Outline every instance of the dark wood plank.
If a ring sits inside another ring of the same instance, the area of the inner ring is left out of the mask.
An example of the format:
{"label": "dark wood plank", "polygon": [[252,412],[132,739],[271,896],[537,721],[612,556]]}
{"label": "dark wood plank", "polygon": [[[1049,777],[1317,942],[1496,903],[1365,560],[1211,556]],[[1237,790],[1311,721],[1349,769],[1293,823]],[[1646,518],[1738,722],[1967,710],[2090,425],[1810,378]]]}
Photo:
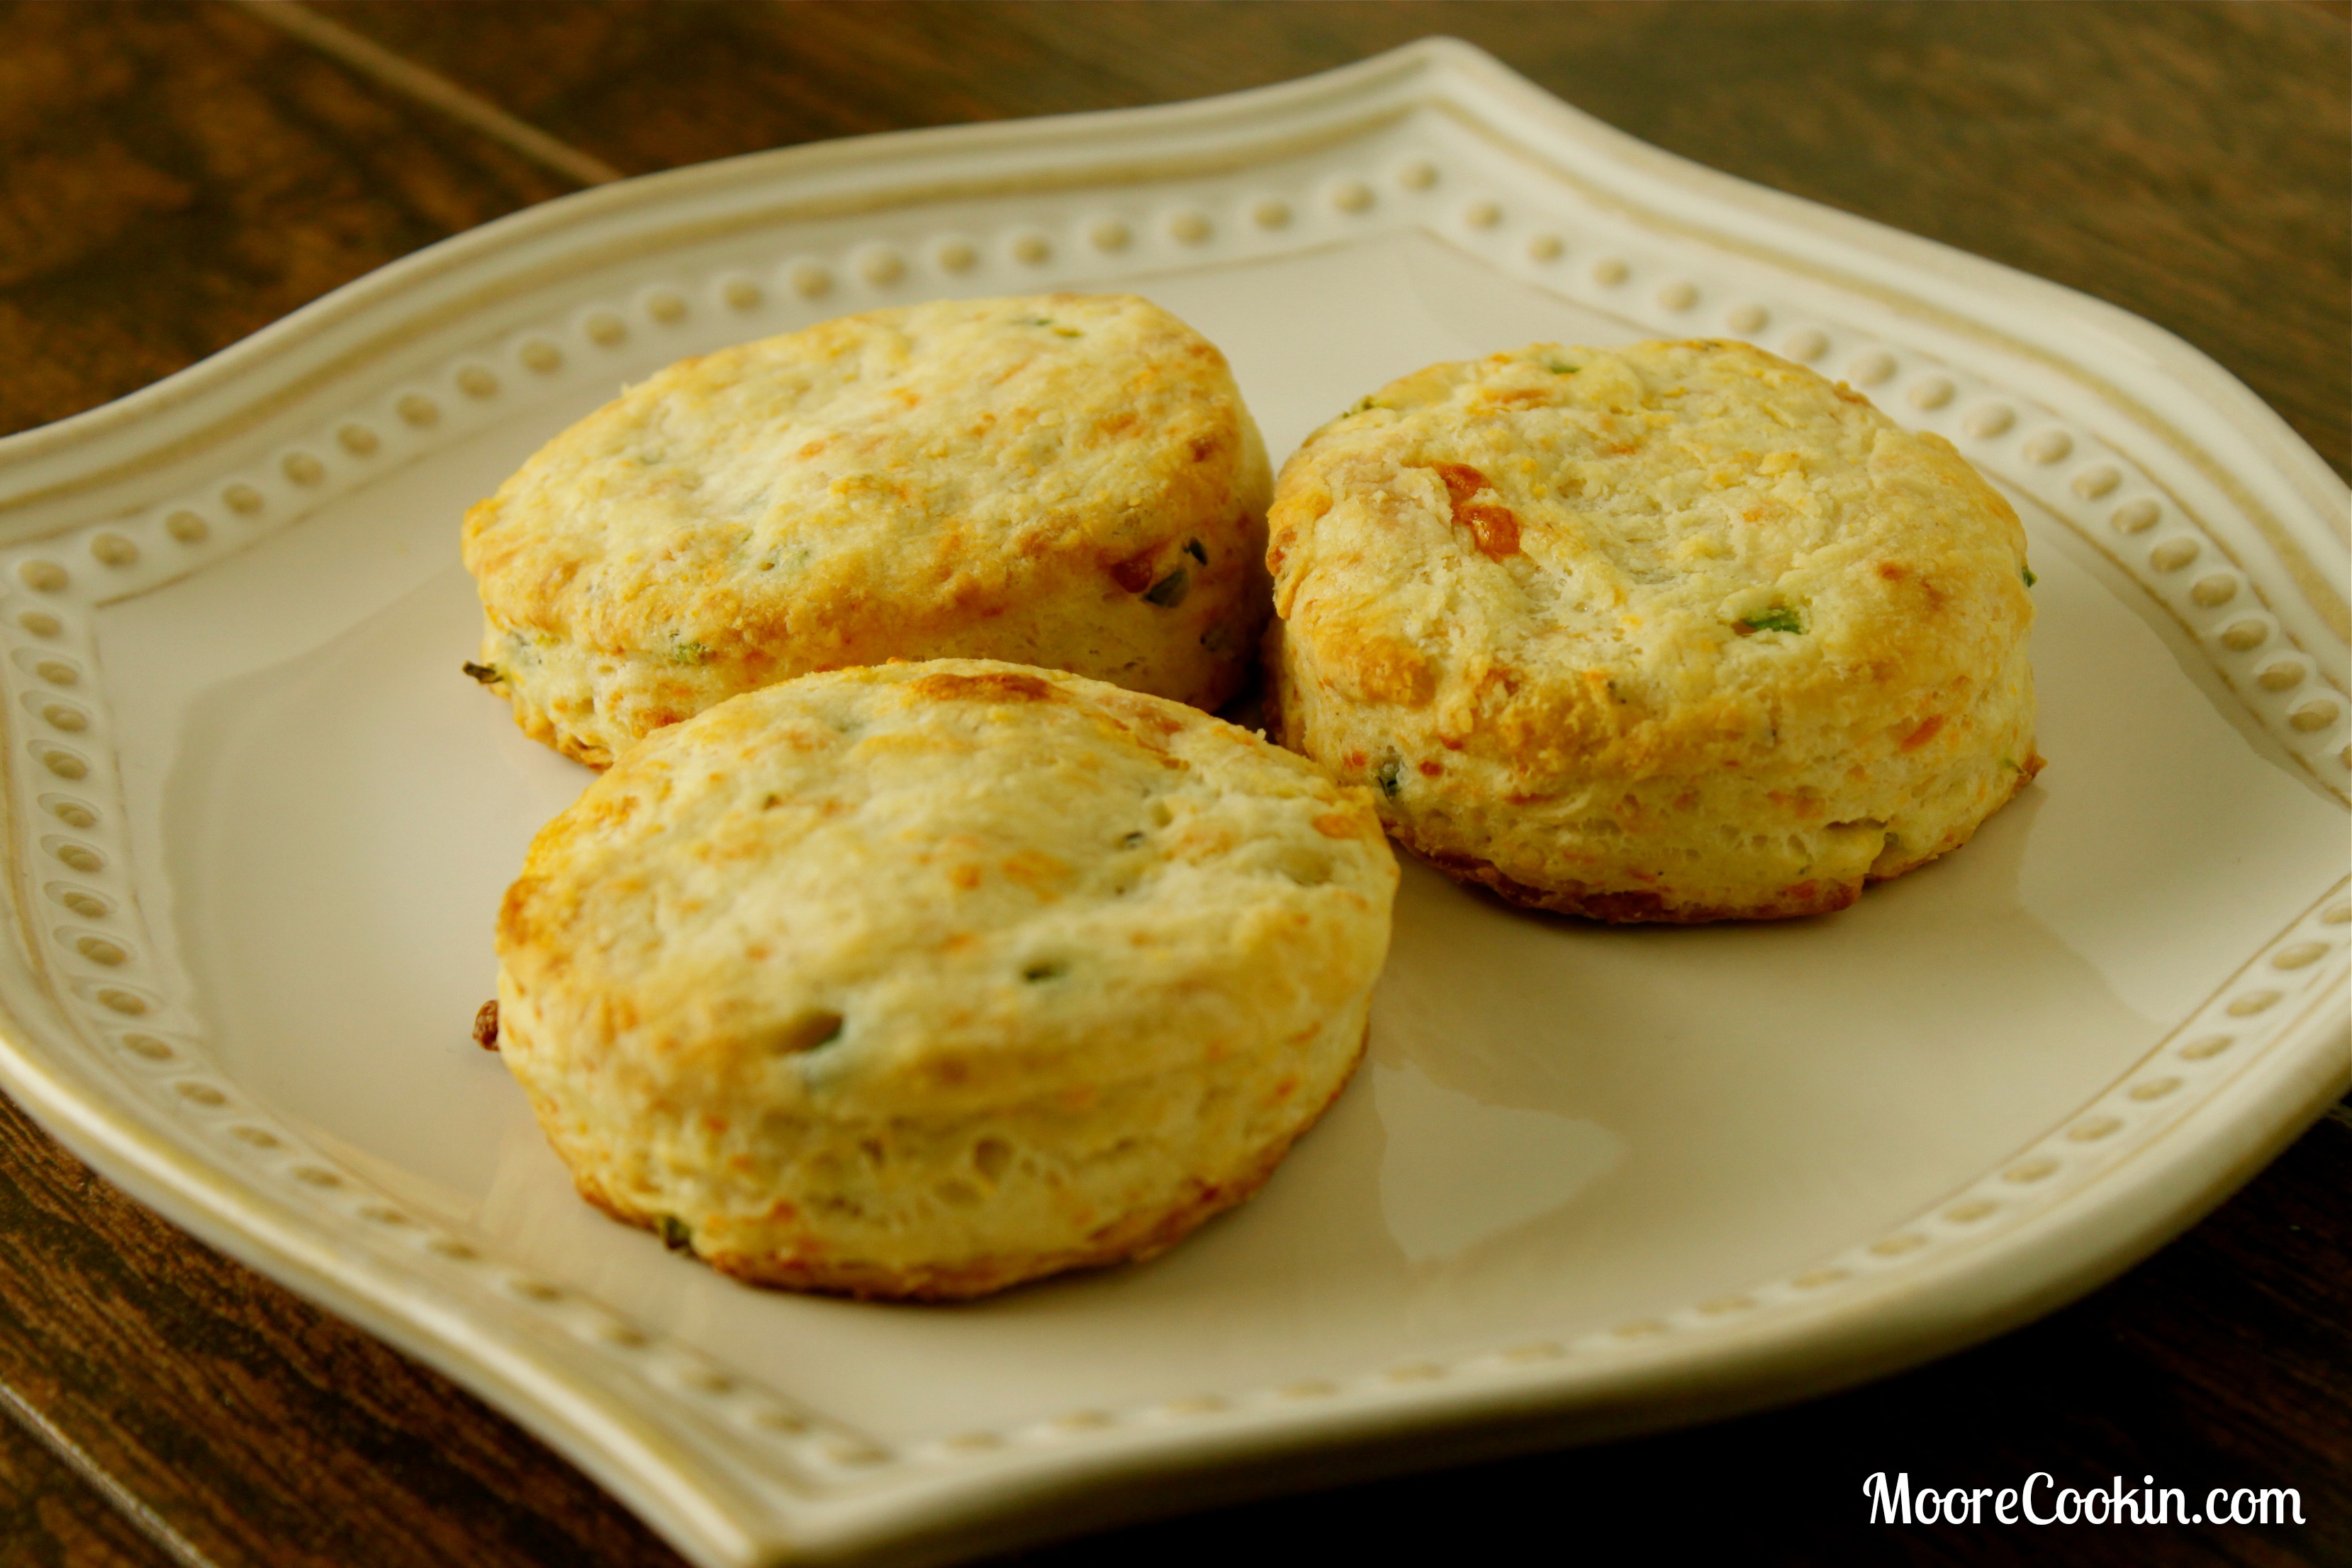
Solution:
{"label": "dark wood plank", "polygon": [[573,186],[481,135],[360,78],[230,5],[147,3],[99,5],[18,3],[0,6],[0,433],[47,422],[132,391],[251,333],[319,295],[418,247]]}
{"label": "dark wood plank", "polygon": [[2341,474],[2352,475],[2352,35],[2339,9],[2200,5],[1403,5],[861,3],[550,5],[535,0],[483,0],[460,7],[338,0],[317,8],[453,77],[559,136],[632,172],[867,131],[1167,101],[1286,79],[1437,32],[1467,37],[1562,97],[1643,139],[1715,167],[2000,260],[2146,315],[2216,356],[2282,413]]}
{"label": "dark wood plank", "polygon": [[0,1415],[0,1568],[187,1568],[143,1536],[128,1520],[23,1426]]}
{"label": "dark wood plank", "polygon": [[[2179,331],[2246,379],[2341,471],[2352,474],[2352,310],[2333,282],[2352,267],[2346,26],[2321,7],[2132,5],[2119,17],[2095,6],[1247,5],[1009,6],[961,4],[589,5],[484,0],[462,7],[343,0],[316,9],[425,62],[576,145],[635,171],[863,131],[1170,100],[1281,79],[1440,30],[1469,37],[1572,101],[1671,151],[2052,277]],[[11,165],[0,215],[0,351],[26,371],[0,386],[0,430],[21,428],[121,394],[234,341],[319,293],[421,244],[569,187],[514,153],[352,74],[265,26],[216,5],[58,6],[21,2],[0,14],[0,153]]]}
{"label": "dark wood plank", "polygon": [[[463,1563],[503,1568],[592,1563],[676,1568],[677,1557],[602,1491],[530,1437],[436,1374],[190,1238],[121,1195],[0,1100],[0,1390],[31,1409],[219,1568],[241,1564]],[[95,1519],[94,1498],[81,1498],[78,1509]]]}

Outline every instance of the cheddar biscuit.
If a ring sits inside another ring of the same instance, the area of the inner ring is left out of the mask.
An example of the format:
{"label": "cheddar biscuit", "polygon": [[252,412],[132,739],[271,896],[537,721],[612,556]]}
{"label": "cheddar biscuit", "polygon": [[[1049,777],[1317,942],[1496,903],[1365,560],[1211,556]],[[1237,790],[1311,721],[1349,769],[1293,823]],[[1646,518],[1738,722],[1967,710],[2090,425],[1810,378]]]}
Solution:
{"label": "cheddar biscuit", "polygon": [[2038,770],[2024,535],[2013,510],[1947,442],[1900,429],[1847,387],[1739,342],[1691,342],[1608,350],[1547,345],[1425,370],[1395,382],[1309,438],[1284,468],[1269,523],[1279,626],[1269,636],[1275,705],[1287,742],[1377,794],[1390,832],[1449,872],[1525,904],[1617,921],[1800,916],[1843,908],[1867,881],[1898,875],[1958,846]]}
{"label": "cheddar biscuit", "polygon": [[933,303],[853,316],[676,363],[558,436],[466,517],[462,549],[485,607],[485,639],[468,672],[507,698],[525,731],[592,765],[604,766],[636,739],[736,694],[815,670],[940,656],[986,657],[1071,670],[1198,706],[1215,707],[1239,684],[1268,612],[1262,550],[1270,479],[1261,441],[1220,352],[1174,317],[1133,295],[1059,295]]}
{"label": "cheddar biscuit", "polygon": [[1062,1269],[1150,1256],[1251,1193],[1338,1092],[1361,1054],[1370,991],[1387,946],[1397,868],[1368,799],[1297,756],[1195,709],[1066,674],[986,661],[943,660],[813,675],[729,700],[632,750],[537,837],[498,922],[499,1047],[584,1196],[743,1279],[887,1299],[969,1297]]}

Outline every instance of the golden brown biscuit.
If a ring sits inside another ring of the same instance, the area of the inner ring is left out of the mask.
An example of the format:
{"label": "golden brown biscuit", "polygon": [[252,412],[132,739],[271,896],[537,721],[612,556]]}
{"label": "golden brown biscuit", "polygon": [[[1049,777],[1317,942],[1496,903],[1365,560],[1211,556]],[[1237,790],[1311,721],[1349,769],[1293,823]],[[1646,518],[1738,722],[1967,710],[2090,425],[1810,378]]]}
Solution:
{"label": "golden brown biscuit", "polygon": [[1362,1050],[1370,994],[1386,949],[1396,868],[1367,797],[1255,735],[1187,707],[1066,674],[961,659],[814,675],[730,700],[635,747],[536,838],[498,925],[499,1047],[585,1196],[735,1275],[763,1283],[874,1297],[963,1298],[1066,1268],[1150,1256],[1251,1193],[1340,1089]]}
{"label": "golden brown biscuit", "polygon": [[1269,476],[1260,439],[1219,351],[1172,316],[1133,295],[1062,295],[934,303],[862,314],[679,363],[555,437],[465,521],[464,556],[485,605],[485,642],[469,672],[507,697],[527,733],[599,767],[637,739],[735,694],[815,670],[955,654],[1068,669],[1202,707],[1215,707],[1239,684],[1268,611],[1262,562]]}
{"label": "golden brown biscuit", "polygon": [[1269,524],[1280,626],[1269,636],[1275,701],[1285,739],[1347,780],[1375,785],[1390,832],[1447,870],[1523,903],[1616,921],[1798,916],[1843,908],[1867,880],[1895,876],[1959,845],[2037,771],[2024,536],[2011,507],[1944,440],[1901,430],[1851,390],[1743,343],[1697,342],[1605,350],[1542,345],[1403,377],[1315,434],[1285,466]]}

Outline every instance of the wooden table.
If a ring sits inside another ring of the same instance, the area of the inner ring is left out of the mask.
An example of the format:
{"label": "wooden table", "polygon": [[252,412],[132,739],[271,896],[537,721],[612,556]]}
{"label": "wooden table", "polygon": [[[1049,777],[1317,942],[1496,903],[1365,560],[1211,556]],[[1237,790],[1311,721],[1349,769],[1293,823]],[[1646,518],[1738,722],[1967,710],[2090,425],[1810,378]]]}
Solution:
{"label": "wooden table", "polygon": [[[590,182],[771,146],[879,130],[1163,101],[1282,80],[1437,31],[1469,37],[1570,101],[1675,153],[2050,277],[2151,318],[2209,352],[2283,414],[2340,473],[2352,468],[2352,12],[2337,5],[1165,5],[320,3],[304,9],[185,1],[0,7],[0,432],[37,425],[134,391],[418,246]],[[2125,1279],[2030,1330],[1869,1389],[1702,1430],[1227,1510],[1037,1551],[1050,1563],[1243,1556],[1433,1557],[1510,1534],[1574,1552],[1602,1524],[1647,1531],[1658,1561],[2345,1564],[2352,1553],[2352,1114],[2340,1106],[2219,1212]],[[675,1555],[572,1469],[449,1383],[178,1233],[95,1178],[10,1106],[0,1107],[0,1563],[675,1564]],[[2297,1487],[2308,1524],[2264,1529],[1867,1528],[1859,1487],[1882,1468],[1948,1486],[2012,1486],[2037,1469],[2075,1485],[2154,1474],[2161,1485]]]}

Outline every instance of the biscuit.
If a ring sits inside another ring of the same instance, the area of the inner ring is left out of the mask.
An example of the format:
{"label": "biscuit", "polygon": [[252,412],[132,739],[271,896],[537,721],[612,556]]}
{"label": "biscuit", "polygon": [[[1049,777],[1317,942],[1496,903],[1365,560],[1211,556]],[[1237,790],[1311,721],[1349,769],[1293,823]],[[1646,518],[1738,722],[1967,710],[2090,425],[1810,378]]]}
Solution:
{"label": "biscuit", "polygon": [[464,521],[463,552],[485,606],[485,639],[467,672],[506,697],[525,732],[600,768],[642,736],[739,693],[813,671],[908,658],[979,656],[1070,670],[1208,709],[1225,700],[1244,674],[1268,612],[1263,523],[1271,481],[1262,443],[1220,352],[1173,316],[1133,295],[1061,295],[941,302],[862,314],[678,363],[553,438]]}
{"label": "biscuit", "polygon": [[1397,868],[1365,792],[1336,785],[1310,763],[1197,710],[1067,674],[961,659],[815,674],[727,701],[636,746],[538,836],[499,916],[499,1045],[587,1198],[747,1281],[868,1297],[959,1299],[1069,1268],[1151,1256],[1251,1193],[1340,1089],[1362,1051],[1370,994],[1386,950]]}
{"label": "biscuit", "polygon": [[1801,916],[1844,908],[1867,881],[1896,876],[1958,846],[2038,770],[2024,533],[2011,507],[1942,438],[1902,430],[1850,389],[1746,344],[1693,341],[1608,350],[1543,345],[1407,375],[1314,434],[1285,466],[1269,522],[1279,626],[1268,634],[1273,706],[1286,741],[1349,781],[1373,785],[1391,834],[1450,873],[1525,904],[1614,921]]}

